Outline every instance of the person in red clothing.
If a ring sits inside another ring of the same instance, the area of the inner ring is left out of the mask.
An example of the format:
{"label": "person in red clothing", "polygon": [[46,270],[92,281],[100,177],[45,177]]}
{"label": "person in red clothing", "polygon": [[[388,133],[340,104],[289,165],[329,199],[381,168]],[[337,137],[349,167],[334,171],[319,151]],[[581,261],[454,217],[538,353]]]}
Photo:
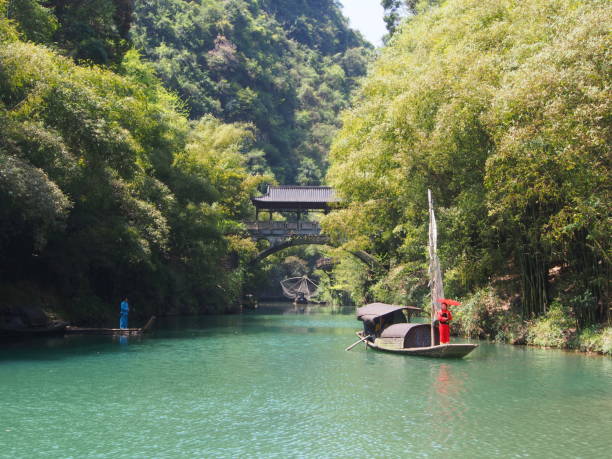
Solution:
{"label": "person in red clothing", "polygon": [[452,319],[452,315],[450,310],[448,308],[448,300],[444,299],[441,299],[442,308],[437,314],[437,318],[439,322],[439,326],[440,344],[446,344],[450,343],[450,328],[449,324]]}

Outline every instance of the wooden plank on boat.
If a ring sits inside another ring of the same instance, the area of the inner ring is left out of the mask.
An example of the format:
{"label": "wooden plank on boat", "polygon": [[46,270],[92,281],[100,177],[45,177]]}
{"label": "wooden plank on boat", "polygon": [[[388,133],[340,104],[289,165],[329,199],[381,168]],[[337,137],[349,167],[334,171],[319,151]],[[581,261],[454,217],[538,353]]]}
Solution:
{"label": "wooden plank on boat", "polygon": [[144,333],[141,328],[129,328],[125,329],[109,328],[92,328],[82,327],[68,326],[65,331],[66,334],[84,334],[107,335],[136,335]]}
{"label": "wooden plank on boat", "polygon": [[157,317],[152,316],[143,328],[128,328],[124,329],[116,328],[96,328],[78,327],[70,326],[66,327],[65,332],[67,334],[80,334],[103,335],[123,335],[127,336],[136,335],[140,335],[148,331]]}

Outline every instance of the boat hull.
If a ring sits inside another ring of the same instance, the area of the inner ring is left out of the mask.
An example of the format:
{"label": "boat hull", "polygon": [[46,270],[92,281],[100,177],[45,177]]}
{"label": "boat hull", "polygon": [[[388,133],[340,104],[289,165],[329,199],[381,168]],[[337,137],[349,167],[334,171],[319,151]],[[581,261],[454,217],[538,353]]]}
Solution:
{"label": "boat hull", "polygon": [[147,332],[151,327],[156,319],[156,317],[152,316],[143,328],[128,328],[124,329],[110,328],[90,328],[70,326],[66,327],[65,332],[67,334],[75,334],[98,335],[116,335],[131,336],[140,335]]}
{"label": "boat hull", "polygon": [[[398,354],[438,358],[462,358],[466,356],[476,348],[479,346],[476,344],[465,343],[451,344],[444,344],[428,347],[396,348],[386,347],[377,343],[366,340],[367,346],[373,349],[385,352]],[[363,337],[363,333],[357,333],[358,337]]]}
{"label": "boat hull", "polygon": [[69,326],[70,327],[66,327],[65,334],[75,334],[98,335],[139,335],[144,332],[142,328],[129,328],[125,329],[105,328],[89,328]]}

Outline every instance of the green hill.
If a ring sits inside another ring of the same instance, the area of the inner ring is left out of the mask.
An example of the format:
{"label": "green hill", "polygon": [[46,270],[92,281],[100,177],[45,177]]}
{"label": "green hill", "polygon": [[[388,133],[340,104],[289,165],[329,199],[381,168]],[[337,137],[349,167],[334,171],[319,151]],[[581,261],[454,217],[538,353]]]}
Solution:
{"label": "green hill", "polygon": [[325,171],[329,144],[338,125],[337,118],[339,111],[347,107],[350,92],[355,87],[357,79],[365,74],[370,48],[360,35],[350,29],[336,2],[332,0],[306,0],[300,1],[274,0],[261,1],[247,0],[219,1],[156,0],[135,2],[134,20],[130,35],[134,43],[152,63],[166,87],[176,91],[184,101],[191,118],[197,118],[208,112],[228,122],[250,122],[257,128],[257,146],[265,152],[265,164],[255,157],[251,161],[252,168],[263,171],[268,165],[280,181],[286,183],[317,184]]}

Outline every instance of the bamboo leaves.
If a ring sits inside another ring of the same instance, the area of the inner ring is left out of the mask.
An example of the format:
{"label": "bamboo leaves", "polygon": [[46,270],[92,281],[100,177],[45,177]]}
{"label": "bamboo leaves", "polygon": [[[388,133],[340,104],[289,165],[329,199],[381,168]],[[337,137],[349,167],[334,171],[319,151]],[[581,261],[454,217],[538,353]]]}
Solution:
{"label": "bamboo leaves", "polygon": [[[524,309],[527,314],[543,313],[549,300],[548,271],[554,265],[568,266],[567,275],[581,279],[574,288],[587,288],[605,302],[606,290],[599,286],[609,269],[610,178],[610,48],[609,18],[612,10],[609,3],[561,0],[538,0],[534,2],[449,0],[411,19],[395,34],[360,89],[354,108],[345,113],[343,128],[333,144],[329,179],[349,201],[343,221],[363,223],[362,230],[351,227],[352,241],[365,234],[376,242],[369,245],[375,252],[402,265],[424,261],[424,253],[407,249],[409,245],[426,246],[425,189],[431,187],[439,208],[440,256],[449,276],[448,286],[455,295],[465,293],[509,271],[518,271],[523,281]],[[385,234],[400,226],[404,241],[385,243]],[[325,223],[330,231],[341,232],[343,223],[330,217]],[[378,203],[365,218],[366,209],[371,202]],[[590,266],[581,275],[579,266]]]}

